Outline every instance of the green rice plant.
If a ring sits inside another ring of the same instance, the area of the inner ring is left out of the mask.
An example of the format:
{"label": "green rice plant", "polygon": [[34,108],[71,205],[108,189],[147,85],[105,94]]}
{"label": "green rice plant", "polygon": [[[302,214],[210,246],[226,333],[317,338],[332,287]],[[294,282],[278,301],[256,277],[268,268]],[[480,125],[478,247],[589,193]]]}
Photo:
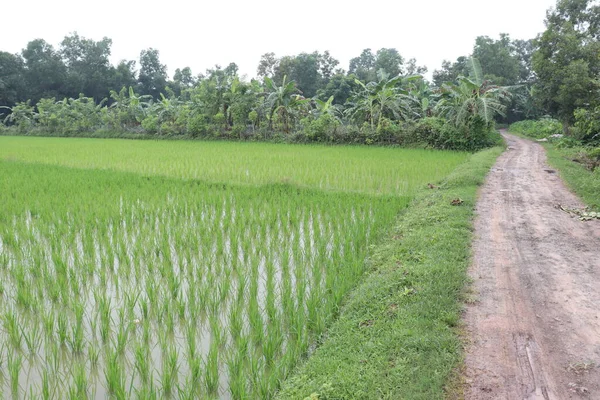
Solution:
{"label": "green rice plant", "polygon": [[70,346],[74,354],[79,355],[83,353],[84,347],[84,329],[83,324],[79,323],[75,323],[75,324],[71,326],[71,336],[67,339]]}
{"label": "green rice plant", "polygon": [[53,396],[53,394],[50,387],[50,378],[49,373],[47,369],[44,369],[42,372],[40,388],[39,393],[40,393],[40,397],[44,400],[50,400]]}
{"label": "green rice plant", "polygon": [[88,358],[91,368],[95,368],[97,367],[99,358],[100,351],[93,343],[89,345],[87,349],[88,353]]}
{"label": "green rice plant", "polygon": [[106,382],[106,387],[109,395],[116,397],[114,398],[122,399],[126,398],[126,394],[125,369],[117,351],[108,350],[105,360],[104,375]]}
{"label": "green rice plant", "polygon": [[248,391],[245,373],[244,372],[244,367],[245,355],[237,352],[230,352],[226,362],[227,363],[229,382],[229,391],[233,399],[244,399],[248,398]]}
{"label": "green rice plant", "polygon": [[116,333],[115,340],[115,349],[118,354],[122,355],[125,353],[125,349],[129,338],[130,325],[125,321],[121,320],[121,322]]}
{"label": "green rice plant", "polygon": [[162,371],[160,379],[161,387],[163,396],[170,397],[173,393],[177,383],[178,368],[178,361],[179,355],[176,347],[171,347],[166,354],[163,354]]}
{"label": "green rice plant", "polygon": [[150,361],[150,357],[148,349],[146,345],[142,343],[136,343],[133,351],[135,362],[135,368],[142,383],[145,385],[148,383],[150,376],[151,370],[149,362]]}
{"label": "green rice plant", "polygon": [[33,324],[27,329],[21,327],[22,332],[22,336],[25,342],[28,351],[31,356],[35,356],[37,354],[42,342],[42,333],[39,326],[37,324]]}
{"label": "green rice plant", "polygon": [[23,359],[22,354],[16,354],[11,351],[9,351],[7,358],[7,367],[9,374],[10,385],[13,398],[18,398],[20,389],[19,380]]}
{"label": "green rice plant", "polygon": [[204,387],[206,388],[206,392],[211,396],[217,396],[219,388],[219,342],[213,338],[211,341],[209,351],[206,357],[204,368]]}
{"label": "green rice plant", "polygon": [[67,317],[64,312],[60,312],[58,315],[57,322],[57,336],[60,344],[63,345],[66,343],[68,336],[68,321]]}
{"label": "green rice plant", "polygon": [[10,342],[15,349],[20,349],[22,341],[22,330],[17,316],[13,310],[7,310],[2,317],[2,321],[4,329],[9,337]]}
{"label": "green rice plant", "polygon": [[190,357],[188,361],[189,373],[189,385],[195,388],[195,392],[197,393],[199,392],[199,388],[202,383],[202,359],[199,355],[194,357]]}
{"label": "green rice plant", "polygon": [[145,385],[138,389],[135,389],[136,397],[137,399],[144,400],[155,400],[159,398],[152,379],[149,379],[149,384]]}
{"label": "green rice plant", "polygon": [[73,366],[72,373],[73,386],[75,393],[75,398],[80,399],[88,397],[88,382],[87,371],[84,363],[79,363]]}

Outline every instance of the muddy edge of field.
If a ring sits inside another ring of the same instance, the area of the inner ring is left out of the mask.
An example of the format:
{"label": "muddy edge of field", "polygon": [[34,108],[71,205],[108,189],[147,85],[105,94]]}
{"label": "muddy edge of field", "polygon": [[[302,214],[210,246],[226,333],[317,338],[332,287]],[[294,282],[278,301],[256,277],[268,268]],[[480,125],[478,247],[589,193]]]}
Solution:
{"label": "muddy edge of field", "polygon": [[544,149],[537,143],[502,132],[508,146],[488,175],[487,181],[481,189],[476,211],[473,262],[469,272],[473,281],[474,301],[468,305],[465,314],[468,341],[466,352],[466,399],[600,399],[600,220],[584,221],[560,209],[579,209],[585,207],[578,198],[566,188],[558,173],[548,166]]}

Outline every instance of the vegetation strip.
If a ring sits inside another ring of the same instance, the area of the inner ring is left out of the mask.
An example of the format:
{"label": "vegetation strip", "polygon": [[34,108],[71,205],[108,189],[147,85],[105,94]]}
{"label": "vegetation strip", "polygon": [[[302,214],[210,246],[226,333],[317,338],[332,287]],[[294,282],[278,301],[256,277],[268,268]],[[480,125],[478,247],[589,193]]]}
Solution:
{"label": "vegetation strip", "polygon": [[[461,360],[461,345],[457,329],[459,323],[469,264],[473,212],[479,186],[502,149],[498,147],[475,154],[451,174],[439,188],[426,189],[419,193],[405,213],[399,216],[391,236],[374,249],[368,263],[371,271],[358,288],[351,293],[337,320],[322,339],[321,344],[306,362],[286,382],[276,398],[283,399],[432,399],[443,398],[445,387],[453,370]],[[452,205],[456,199],[463,200],[459,205]]]}
{"label": "vegetation strip", "polygon": [[595,210],[600,210],[600,168],[595,168],[592,172],[583,165],[572,160],[577,158],[581,150],[567,149],[557,149],[552,143],[545,146],[547,152],[549,164],[560,171],[560,175],[566,183],[568,187],[574,191],[584,202],[587,205]]}

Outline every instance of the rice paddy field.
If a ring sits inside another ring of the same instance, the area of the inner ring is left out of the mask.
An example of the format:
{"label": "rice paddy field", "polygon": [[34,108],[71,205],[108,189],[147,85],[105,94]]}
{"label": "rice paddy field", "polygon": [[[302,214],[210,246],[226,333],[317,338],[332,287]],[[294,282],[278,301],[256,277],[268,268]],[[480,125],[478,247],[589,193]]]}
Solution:
{"label": "rice paddy field", "polygon": [[175,398],[270,399],[301,358],[311,353],[319,336],[328,328],[346,294],[362,279],[369,251],[420,189],[445,177],[469,157],[466,153],[386,148],[306,146],[284,144],[0,137],[0,396],[4,398]]}

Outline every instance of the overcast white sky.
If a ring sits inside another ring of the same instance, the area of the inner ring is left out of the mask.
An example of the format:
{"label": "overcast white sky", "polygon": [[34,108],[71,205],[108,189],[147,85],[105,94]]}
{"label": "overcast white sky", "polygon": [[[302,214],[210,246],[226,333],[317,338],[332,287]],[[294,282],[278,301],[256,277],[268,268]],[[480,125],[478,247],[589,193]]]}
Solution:
{"label": "overcast white sky", "polygon": [[509,33],[513,39],[529,39],[544,30],[545,11],[556,4],[556,0],[400,0],[393,1],[371,0],[356,2],[333,0],[308,0],[292,2],[269,0],[192,1],[172,0],[159,2],[134,0],[106,0],[102,2],[79,0],[30,0],[11,2],[8,12],[2,19],[3,26],[0,50],[17,54],[31,39],[42,38],[57,47],[64,36],[74,31],[87,38],[98,40],[105,36],[113,39],[112,62],[116,64],[121,59],[138,59],[140,50],[150,47],[159,49],[162,63],[167,65],[171,75],[176,68],[191,67],[195,75],[216,64],[225,65],[236,61],[242,73],[254,78],[260,57],[263,53],[274,52],[279,56],[327,50],[341,62],[340,66],[347,70],[350,58],[357,56],[365,48],[395,47],[406,59],[415,57],[420,65],[426,65],[430,71],[440,67],[442,60],[469,54],[478,35],[486,35],[497,38],[500,32]]}

